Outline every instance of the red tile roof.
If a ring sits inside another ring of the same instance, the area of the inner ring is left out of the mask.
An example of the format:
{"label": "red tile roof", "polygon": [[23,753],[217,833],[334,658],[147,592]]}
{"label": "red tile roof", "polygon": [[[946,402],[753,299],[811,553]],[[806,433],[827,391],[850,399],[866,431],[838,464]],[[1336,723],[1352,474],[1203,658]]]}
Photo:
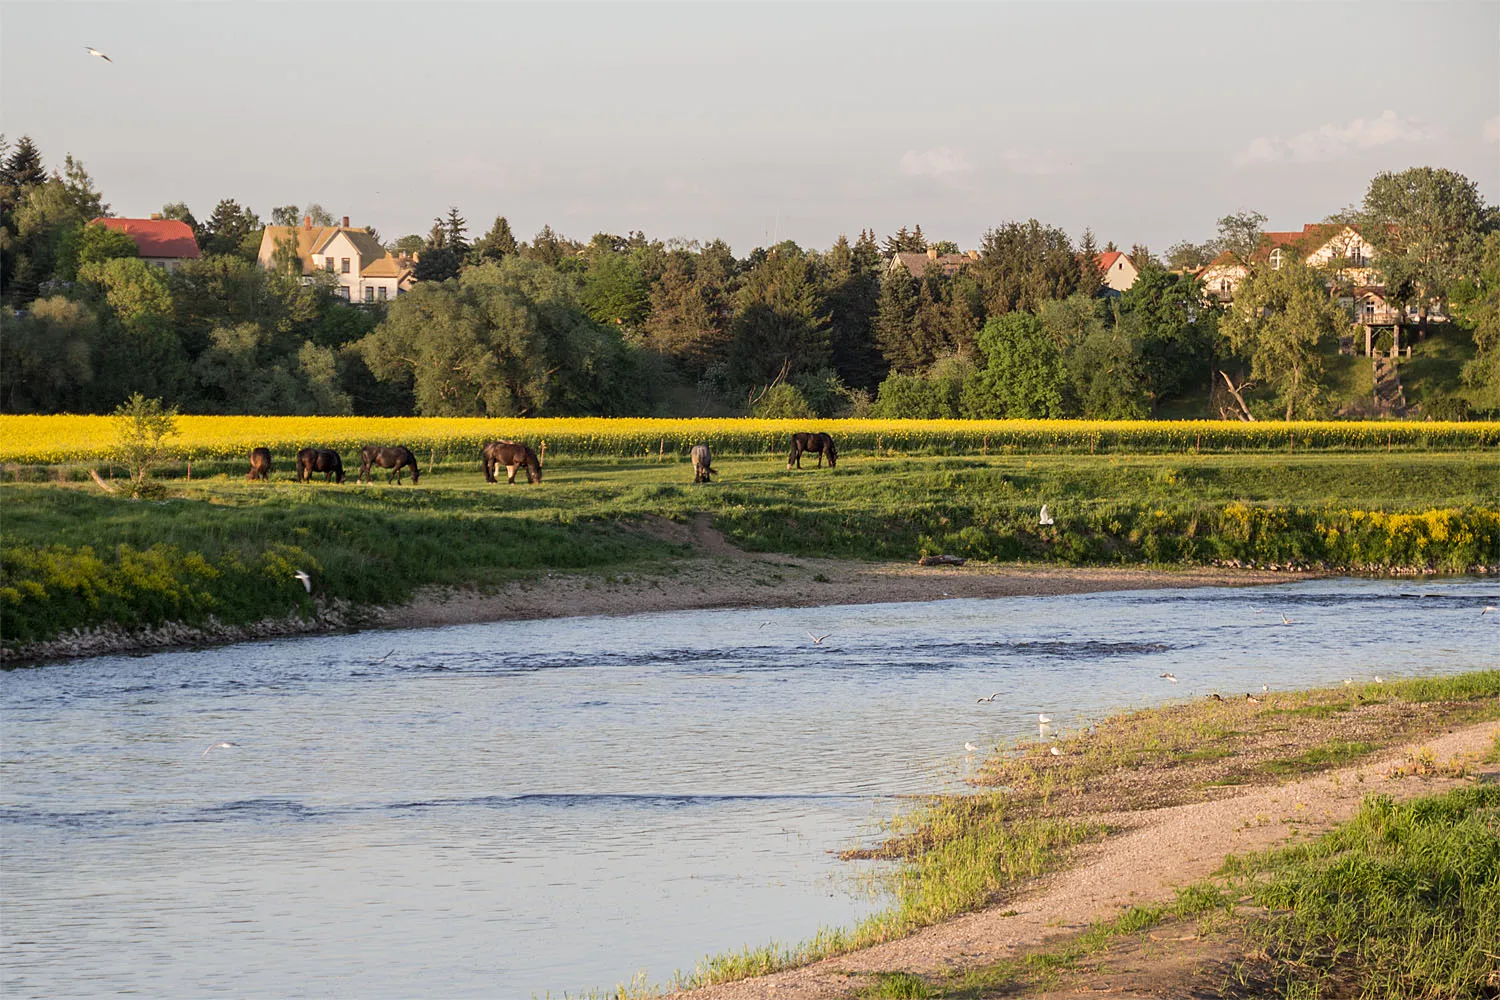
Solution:
{"label": "red tile roof", "polygon": [[1101,272],[1107,272],[1122,254],[1120,251],[1109,251],[1099,255],[1098,260],[1098,267]]}
{"label": "red tile roof", "polygon": [[147,259],[180,258],[196,259],[200,257],[200,252],[191,228],[181,220],[151,219],[97,218],[90,222],[127,234],[136,243],[142,257]]}

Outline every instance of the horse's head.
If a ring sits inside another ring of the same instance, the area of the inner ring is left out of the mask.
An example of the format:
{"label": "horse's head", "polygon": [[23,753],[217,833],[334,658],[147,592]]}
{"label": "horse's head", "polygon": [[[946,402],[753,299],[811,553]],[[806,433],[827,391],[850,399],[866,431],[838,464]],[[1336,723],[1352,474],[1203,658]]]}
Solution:
{"label": "horse's head", "polygon": [[525,458],[525,464],[529,483],[538,484],[542,481],[542,469],[537,458],[531,449],[527,448]]}

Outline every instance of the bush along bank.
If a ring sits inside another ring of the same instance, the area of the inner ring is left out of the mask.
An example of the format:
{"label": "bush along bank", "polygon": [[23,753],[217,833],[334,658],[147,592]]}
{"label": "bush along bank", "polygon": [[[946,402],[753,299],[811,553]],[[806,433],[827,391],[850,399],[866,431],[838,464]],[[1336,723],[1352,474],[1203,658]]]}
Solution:
{"label": "bush along bank", "polygon": [[727,509],[719,514],[719,525],[739,544],[751,550],[849,557],[905,559],[936,553],[978,560],[1055,562],[1069,565],[1146,564],[1188,564],[1335,570],[1376,574],[1500,572],[1500,510],[1479,506],[1396,513],[1338,508],[1195,504],[1173,506],[1110,504],[1052,511],[1054,524],[1042,525],[1033,506],[971,509],[948,503],[936,506],[916,504],[901,513],[812,510],[775,506]]}
{"label": "bush along bank", "polygon": [[[496,515],[405,524],[398,510],[340,511],[341,530],[285,530],[269,515],[259,527],[264,545],[249,537],[236,547],[174,545],[26,546],[9,539],[0,551],[0,637],[9,652],[74,630],[102,626],[135,629],[172,623],[236,625],[299,614],[316,618],[321,600],[356,607],[404,602],[422,585],[487,587],[554,569],[620,568],[684,555],[684,551],[647,540],[622,526],[630,512],[552,525]],[[1500,573],[1500,510],[1480,506],[1401,513],[1327,508],[1202,504],[1167,507],[1114,503],[1056,512],[1052,525],[1042,525],[1030,504],[968,508],[953,500],[939,504],[914,503],[902,510],[797,504],[724,505],[715,523],[745,550],[809,556],[909,561],[925,554],[948,554],[975,560],[1050,562],[1064,565],[1197,564],[1408,575],[1428,573]],[[305,593],[293,576],[299,568],[315,575],[317,600]],[[402,544],[376,544],[401,535]],[[299,545],[276,542],[291,534]]]}

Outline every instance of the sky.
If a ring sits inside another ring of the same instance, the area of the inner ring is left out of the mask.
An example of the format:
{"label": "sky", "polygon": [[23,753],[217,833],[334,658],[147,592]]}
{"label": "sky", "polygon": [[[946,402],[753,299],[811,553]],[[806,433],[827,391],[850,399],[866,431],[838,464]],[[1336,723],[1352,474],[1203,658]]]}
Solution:
{"label": "sky", "polygon": [[1028,217],[1125,246],[1207,240],[1225,213],[1258,210],[1272,229],[1295,229],[1359,201],[1375,173],[1418,165],[1444,166],[1475,179],[1488,202],[1500,202],[1500,3],[1137,3],[547,3],[23,3],[0,1],[0,132],[35,139],[49,168],[69,153],[82,160],[116,215],[141,216],[182,200],[202,219],[226,196],[267,216],[275,205],[316,203],[389,239],[427,229],[454,204],[478,236],[501,214],[523,240],[546,224],[572,238],[640,230],[653,238],[726,239],[739,253],[786,238],[819,249],[869,226],[881,235],[920,223],[926,236],[975,248],[988,228]]}

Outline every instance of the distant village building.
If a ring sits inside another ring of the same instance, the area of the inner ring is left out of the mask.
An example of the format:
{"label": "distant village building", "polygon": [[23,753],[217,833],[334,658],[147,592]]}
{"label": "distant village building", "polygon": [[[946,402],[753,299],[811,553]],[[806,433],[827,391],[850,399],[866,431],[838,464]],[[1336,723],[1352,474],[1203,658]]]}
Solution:
{"label": "distant village building", "polygon": [[1139,275],[1139,270],[1132,260],[1125,253],[1118,251],[1108,251],[1099,255],[1098,266],[1105,286],[1117,293],[1123,293],[1131,287]]}
{"label": "distant village building", "polygon": [[944,276],[952,276],[979,259],[979,251],[951,254],[939,254],[936,249],[930,249],[924,252],[898,252],[893,255],[888,268],[889,273],[896,274],[903,270],[913,277],[921,277],[930,268],[938,268]]}
{"label": "distant village building", "polygon": [[304,279],[308,281],[318,272],[329,274],[337,281],[336,294],[354,303],[373,303],[387,301],[410,289],[413,283],[411,259],[394,257],[381,246],[368,229],[351,227],[347,216],[339,226],[314,227],[306,216],[301,227],[268,225],[263,233],[258,259],[261,266],[270,269],[275,265],[278,246],[289,240],[294,241]]}
{"label": "distant village building", "polygon": [[[1337,265],[1338,275],[1345,283],[1361,286],[1373,286],[1378,278],[1370,264],[1377,250],[1354,226],[1335,223],[1305,224],[1301,231],[1265,232],[1252,262],[1268,264],[1277,270],[1288,260],[1299,259],[1308,266],[1327,268]],[[1234,291],[1249,273],[1248,265],[1231,252],[1225,251],[1196,273],[1207,292],[1225,302],[1232,301]]]}
{"label": "distant village building", "polygon": [[145,219],[98,217],[90,222],[128,235],[138,248],[141,259],[169,270],[174,269],[184,261],[198,259],[200,251],[191,227],[182,221],[165,219],[158,214]]}

